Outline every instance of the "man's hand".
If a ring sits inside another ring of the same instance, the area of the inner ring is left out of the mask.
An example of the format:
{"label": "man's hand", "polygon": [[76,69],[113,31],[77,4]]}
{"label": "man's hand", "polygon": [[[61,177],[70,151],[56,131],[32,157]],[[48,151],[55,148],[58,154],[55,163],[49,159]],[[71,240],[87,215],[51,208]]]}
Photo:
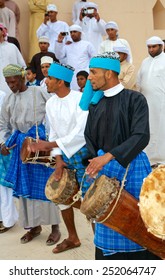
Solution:
{"label": "man's hand", "polygon": [[62,33],[59,33],[57,41],[59,42],[57,43],[62,43],[65,36],[62,35]]}
{"label": "man's hand", "polygon": [[90,163],[89,164],[86,169],[86,174],[87,174],[91,177],[96,177],[97,173],[102,169],[104,165],[106,165],[109,161],[113,159],[115,157],[112,154],[108,153],[104,154],[106,155],[96,157],[92,159],[89,160]]}
{"label": "man's hand", "polygon": [[45,13],[44,18],[44,24],[47,24],[48,20],[49,22],[49,17],[48,13]]}
{"label": "man's hand", "polygon": [[10,154],[9,150],[8,149],[5,145],[6,144],[2,144],[1,147],[1,149],[0,150],[2,155],[6,156]]}
{"label": "man's hand", "polygon": [[50,142],[42,140],[38,140],[37,142],[33,142],[30,144],[29,144],[28,148],[27,148],[29,152],[33,152],[35,153],[37,151],[51,151],[54,147],[58,147],[57,146],[56,142]]}
{"label": "man's hand", "polygon": [[82,21],[85,15],[84,13],[84,9],[83,7],[80,11],[79,20]]}
{"label": "man's hand", "polygon": [[94,15],[95,19],[98,21],[100,21],[100,17],[98,12],[96,10],[93,15]]}
{"label": "man's hand", "polygon": [[59,181],[61,179],[63,172],[64,167],[65,167],[68,165],[63,161],[61,156],[56,156],[56,163],[55,170],[53,174],[54,174],[55,181]]}

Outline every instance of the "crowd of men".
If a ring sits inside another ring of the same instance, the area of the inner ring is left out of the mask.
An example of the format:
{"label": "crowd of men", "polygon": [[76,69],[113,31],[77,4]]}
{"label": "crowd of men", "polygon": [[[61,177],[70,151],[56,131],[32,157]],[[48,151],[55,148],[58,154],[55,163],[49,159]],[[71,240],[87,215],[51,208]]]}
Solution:
{"label": "crowd of men", "polygon": [[[61,204],[57,206],[45,196],[45,186],[51,174],[54,173],[54,179],[58,182],[62,177],[64,169],[74,170],[79,187],[82,183],[82,200],[90,186],[90,179],[103,174],[109,177],[116,177],[120,184],[127,173],[125,189],[138,200],[143,181],[152,171],[154,167],[164,163],[165,159],[163,141],[165,134],[163,122],[165,90],[164,74],[165,66],[164,42],[160,37],[154,36],[146,40],[146,46],[148,50],[148,56],[142,63],[137,75],[133,63],[133,56],[130,45],[126,39],[120,38],[118,24],[114,21],[106,22],[100,18],[97,4],[83,0],[74,2],[72,13],[73,24],[69,26],[66,22],[57,19],[58,9],[55,4],[48,4],[44,15],[43,22],[36,31],[36,35],[40,51],[33,56],[27,66],[22,55],[20,46],[14,41],[9,41],[10,36],[16,38],[19,21],[19,9],[15,7],[15,13],[5,6],[5,2],[13,2],[0,0],[0,120],[0,142],[1,146],[0,161],[0,233],[4,233],[11,229],[19,220],[19,225],[27,231],[19,240],[23,244],[30,242],[42,232],[42,225],[51,225],[51,231],[46,241],[46,245],[55,245],[60,239],[60,212],[65,225],[68,236],[52,250],[55,254],[81,246],[81,241],[78,236],[74,216],[74,206]],[[101,223],[91,223],[96,250],[95,259],[127,259],[159,259],[161,258],[123,235]],[[27,146],[27,151],[36,155],[39,151],[46,152],[57,161],[54,168],[45,164],[23,163],[21,156],[22,147],[26,138],[34,140]],[[15,205],[15,199],[18,199],[18,209]]]}

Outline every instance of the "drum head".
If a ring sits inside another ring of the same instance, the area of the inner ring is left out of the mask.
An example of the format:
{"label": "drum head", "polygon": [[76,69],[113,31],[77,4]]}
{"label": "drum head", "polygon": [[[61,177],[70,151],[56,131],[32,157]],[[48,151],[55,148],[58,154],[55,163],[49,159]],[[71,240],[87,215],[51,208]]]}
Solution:
{"label": "drum head", "polygon": [[160,166],[153,170],[145,179],[142,186],[140,194],[139,205],[140,213],[143,221],[148,231],[152,233],[156,237],[164,239],[165,237],[165,165],[160,165]]}
{"label": "drum head", "polygon": [[120,186],[119,181],[114,178],[109,178],[105,175],[101,175],[100,177],[95,180],[95,181],[90,187],[86,193],[83,200],[81,204],[80,211],[84,214],[86,215],[87,219],[92,220],[98,221],[103,219],[104,217],[108,215],[109,211],[109,209],[116,198],[119,191]]}
{"label": "drum head", "polygon": [[78,186],[77,181],[75,175],[75,171],[73,170],[68,169],[64,168],[62,178],[57,182],[54,177],[54,172],[52,173],[47,182],[45,189],[45,194],[47,198],[57,204],[63,204],[67,205],[73,202],[72,198],[78,191]]}

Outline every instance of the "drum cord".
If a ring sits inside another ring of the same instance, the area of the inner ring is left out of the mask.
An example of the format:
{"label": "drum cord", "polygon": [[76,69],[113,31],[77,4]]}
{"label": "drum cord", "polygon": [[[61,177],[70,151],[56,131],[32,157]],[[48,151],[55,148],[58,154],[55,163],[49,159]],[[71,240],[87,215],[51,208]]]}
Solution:
{"label": "drum cord", "polygon": [[[25,163],[29,163],[30,160],[30,164],[38,164],[43,165],[47,167],[51,167],[51,166],[55,167],[56,161],[54,157],[50,156],[51,157],[45,156],[40,157],[39,155],[39,151],[37,155],[35,152],[35,157],[31,158],[27,158],[29,159],[24,162]],[[40,162],[36,161],[39,159],[40,160],[45,159],[47,159],[51,162]]]}
{"label": "drum cord", "polygon": [[120,198],[121,194],[122,191],[125,185],[126,179],[128,172],[130,164],[127,166],[127,167],[122,181],[121,186],[119,190],[117,198],[114,205],[113,206],[111,210],[107,216],[102,220],[97,223],[104,223],[112,214]]}
{"label": "drum cord", "polygon": [[76,202],[79,201],[82,197],[82,186],[84,179],[86,175],[86,172],[84,172],[81,182],[79,191],[74,195],[72,199],[74,201],[70,204],[68,205],[71,206]]}

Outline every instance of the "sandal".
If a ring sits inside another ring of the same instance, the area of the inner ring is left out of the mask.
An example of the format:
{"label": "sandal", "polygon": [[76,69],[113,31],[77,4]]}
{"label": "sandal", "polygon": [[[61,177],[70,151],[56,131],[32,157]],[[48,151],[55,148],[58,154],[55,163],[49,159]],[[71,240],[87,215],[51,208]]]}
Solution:
{"label": "sandal", "polygon": [[4,233],[11,229],[13,226],[11,227],[7,227],[1,226],[0,229],[0,234],[3,233]]}
{"label": "sandal", "polygon": [[25,244],[31,241],[31,240],[39,235],[40,235],[40,234],[42,230],[41,226],[39,226],[32,228],[32,229],[22,236],[20,240],[22,244]]}
{"label": "sandal", "polygon": [[49,246],[56,244],[59,240],[61,236],[61,235],[60,231],[59,231],[55,233],[51,233],[48,237],[47,242],[46,240],[46,245]]}
{"label": "sandal", "polygon": [[63,252],[65,251],[79,247],[81,244],[80,242],[75,244],[75,243],[69,240],[69,239],[65,239],[53,249],[52,252],[56,254],[57,253]]}

